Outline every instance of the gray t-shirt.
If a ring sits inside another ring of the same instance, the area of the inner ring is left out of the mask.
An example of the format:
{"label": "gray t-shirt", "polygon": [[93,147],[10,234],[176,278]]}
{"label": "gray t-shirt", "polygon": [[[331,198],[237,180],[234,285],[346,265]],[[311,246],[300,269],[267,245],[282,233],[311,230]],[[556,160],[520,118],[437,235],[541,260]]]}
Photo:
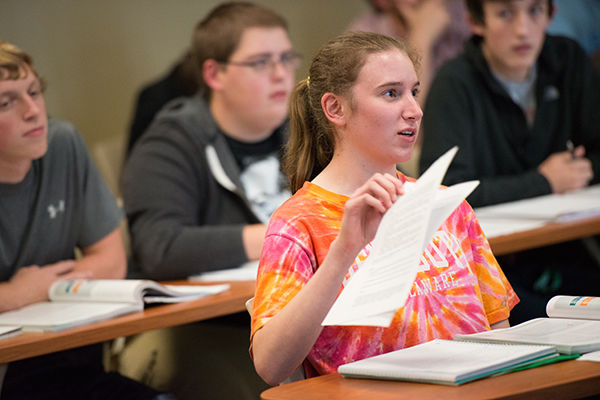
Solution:
{"label": "gray t-shirt", "polygon": [[122,212],[92,161],[82,138],[70,123],[56,120],[49,120],[48,151],[42,158],[34,161],[31,169],[23,181],[16,184],[0,183],[0,281],[5,281],[11,278],[18,268],[34,264],[43,265],[74,257],[74,248],[92,245],[117,228],[122,218]]}

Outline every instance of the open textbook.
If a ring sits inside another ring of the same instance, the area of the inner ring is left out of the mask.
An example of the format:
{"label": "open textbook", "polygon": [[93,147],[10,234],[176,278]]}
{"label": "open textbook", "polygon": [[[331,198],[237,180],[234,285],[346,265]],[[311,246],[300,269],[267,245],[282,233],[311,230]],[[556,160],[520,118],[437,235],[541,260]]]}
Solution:
{"label": "open textbook", "polygon": [[405,184],[405,192],[384,215],[372,243],[370,255],[351,278],[323,321],[322,325],[354,325],[389,326],[396,311],[404,305],[418,270],[421,255],[437,230],[446,219],[456,208],[478,185],[478,181],[465,182],[440,190],[440,185],[448,167],[458,149],[454,147],[443,155],[413,184]]}
{"label": "open textbook", "polygon": [[490,344],[486,343],[439,339],[435,339],[421,344],[343,365],[338,368],[338,372],[344,377],[361,378],[370,378],[413,381],[452,385],[456,385],[497,374],[509,372],[518,367],[523,367],[542,360],[547,363],[557,361],[561,358],[553,346]]}
{"label": "open textbook", "polygon": [[151,280],[117,279],[109,280],[67,280],[55,282],[49,289],[49,297],[50,301],[31,304],[20,309],[0,314],[0,326],[21,326],[23,331],[57,331],[114,317],[120,315],[143,310],[145,304],[156,303],[169,303],[187,301],[228,290],[229,284],[207,286],[197,285],[180,286],[176,285],[163,285]]}
{"label": "open textbook", "polygon": [[600,298],[596,297],[570,296],[555,296],[547,303],[547,313],[550,318],[538,318],[504,329],[500,329],[465,335],[455,335],[454,339],[488,342],[541,344],[555,346],[560,353],[568,354],[585,353],[600,350]]}
{"label": "open textbook", "polygon": [[20,326],[0,326],[0,339],[3,339],[11,337],[16,336],[22,333],[22,330]]}

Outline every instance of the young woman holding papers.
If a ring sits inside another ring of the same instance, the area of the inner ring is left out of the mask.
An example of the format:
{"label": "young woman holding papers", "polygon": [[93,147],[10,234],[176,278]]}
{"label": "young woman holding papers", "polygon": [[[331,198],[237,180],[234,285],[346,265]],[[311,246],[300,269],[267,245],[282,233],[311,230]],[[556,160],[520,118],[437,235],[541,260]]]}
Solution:
{"label": "young woman holding papers", "polygon": [[[396,310],[389,327],[369,326],[321,326],[322,322],[340,292],[371,251],[370,244],[385,214],[404,194],[407,182],[415,181],[396,171],[396,164],[411,157],[423,113],[416,99],[419,87],[413,52],[402,43],[388,37],[370,33],[356,32],[342,35],[323,46],[313,60],[309,77],[297,84],[291,99],[291,139],[288,145],[286,169],[294,196],[276,211],[270,221],[262,252],[252,315],[252,353],[256,370],[269,384],[279,384],[303,364],[307,376],[335,372],[339,365],[440,338],[452,338],[453,334],[483,331],[493,326],[508,326],[507,317],[518,299],[497,263],[469,205],[463,201],[436,231],[421,257],[419,268],[404,306]],[[400,230],[414,211],[407,208],[397,225]],[[414,238],[405,237],[397,244],[400,248]]]}

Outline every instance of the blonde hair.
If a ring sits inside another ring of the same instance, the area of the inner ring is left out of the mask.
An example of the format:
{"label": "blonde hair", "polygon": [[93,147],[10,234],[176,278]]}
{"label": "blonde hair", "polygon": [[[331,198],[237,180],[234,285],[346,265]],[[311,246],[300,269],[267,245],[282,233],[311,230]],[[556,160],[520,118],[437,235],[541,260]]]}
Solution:
{"label": "blonde hair", "polygon": [[0,80],[15,80],[27,77],[29,71],[31,71],[40,81],[43,91],[45,88],[45,83],[39,76],[33,66],[33,60],[31,56],[13,44],[0,40]]}
{"label": "blonde hair", "polygon": [[345,97],[352,103],[352,88],[364,63],[369,55],[395,49],[402,51],[410,58],[414,65],[418,67],[418,56],[407,44],[387,36],[365,32],[348,32],[331,40],[319,50],[313,59],[309,71],[309,77],[301,81],[295,86],[290,99],[290,138],[287,144],[283,162],[283,169],[288,179],[292,192],[297,191],[305,182],[311,180],[322,171],[331,160],[334,152],[335,134],[333,127],[326,117],[321,107],[321,99],[326,92]]}

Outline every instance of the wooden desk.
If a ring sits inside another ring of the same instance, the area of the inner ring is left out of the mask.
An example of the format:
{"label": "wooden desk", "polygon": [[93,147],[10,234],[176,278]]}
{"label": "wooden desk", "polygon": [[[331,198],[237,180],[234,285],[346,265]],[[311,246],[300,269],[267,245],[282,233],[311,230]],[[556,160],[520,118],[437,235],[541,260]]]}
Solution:
{"label": "wooden desk", "polygon": [[600,394],[600,363],[573,360],[472,382],[459,386],[450,386],[392,381],[357,379],[346,379],[337,373],[274,387],[264,391],[260,397],[264,400],[290,400],[303,399],[344,400],[433,399],[449,399],[458,400],[481,399],[576,399]]}
{"label": "wooden desk", "polygon": [[534,248],[577,239],[593,235],[600,234],[600,216],[569,222],[550,223],[538,228],[495,237],[489,237],[488,240],[495,256],[501,255]]}
{"label": "wooden desk", "polygon": [[[245,311],[245,302],[254,295],[255,281],[244,281],[242,282],[230,282],[230,287],[227,291],[196,300],[180,303],[153,306],[142,311],[58,332],[25,332],[18,336],[0,340],[0,364],[86,345],[110,340],[118,337],[136,334],[151,330],[184,324]],[[185,284],[195,284],[186,281]]]}

